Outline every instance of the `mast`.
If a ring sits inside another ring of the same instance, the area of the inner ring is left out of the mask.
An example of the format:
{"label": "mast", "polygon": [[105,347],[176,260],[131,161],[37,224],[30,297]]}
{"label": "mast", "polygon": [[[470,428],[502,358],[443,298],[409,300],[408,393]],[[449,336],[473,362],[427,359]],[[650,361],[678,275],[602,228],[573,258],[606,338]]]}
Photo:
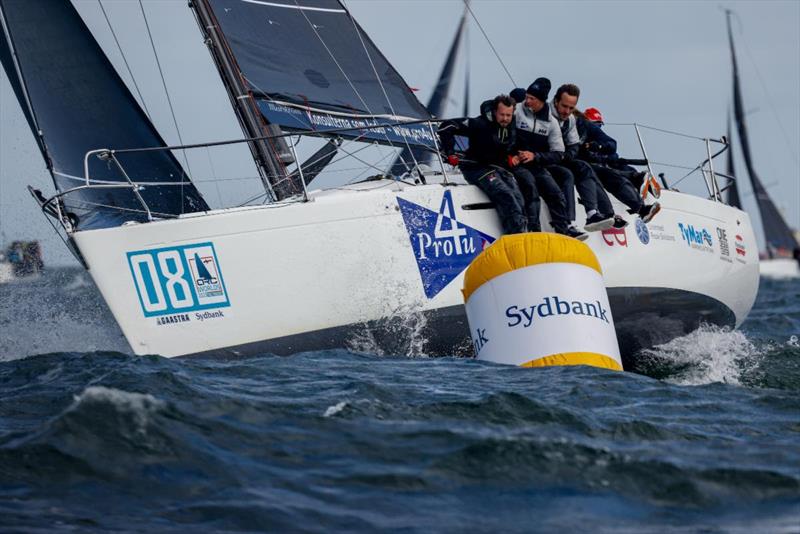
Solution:
{"label": "mast", "polygon": [[[207,0],[191,0],[189,4],[194,11],[201,31],[223,82],[244,133],[249,138],[257,138],[281,133],[280,128],[274,126],[270,129],[259,111],[251,91],[242,74]],[[278,157],[279,153],[286,153],[285,144],[281,138],[273,138],[248,142],[262,181],[266,190],[273,200],[280,200],[296,194],[287,178],[285,163],[289,163],[290,159]]]}

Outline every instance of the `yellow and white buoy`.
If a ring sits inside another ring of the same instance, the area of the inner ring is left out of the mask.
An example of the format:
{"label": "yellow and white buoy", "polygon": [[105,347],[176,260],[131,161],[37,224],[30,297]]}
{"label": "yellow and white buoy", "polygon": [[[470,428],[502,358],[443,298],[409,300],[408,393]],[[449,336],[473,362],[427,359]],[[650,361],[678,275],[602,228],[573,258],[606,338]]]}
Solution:
{"label": "yellow and white buoy", "polygon": [[477,359],[500,363],[530,367],[557,365],[588,365],[622,371],[622,363],[607,294],[599,262],[589,246],[575,239],[556,234],[539,232],[503,236],[477,256],[466,270],[463,291],[467,315]]}

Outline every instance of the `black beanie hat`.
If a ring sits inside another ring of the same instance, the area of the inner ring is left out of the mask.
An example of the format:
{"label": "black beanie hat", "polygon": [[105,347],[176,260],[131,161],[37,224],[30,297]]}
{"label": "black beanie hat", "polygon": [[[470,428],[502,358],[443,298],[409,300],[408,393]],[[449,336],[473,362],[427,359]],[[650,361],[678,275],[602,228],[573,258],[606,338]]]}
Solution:
{"label": "black beanie hat", "polygon": [[525,90],[521,88],[515,88],[508,94],[513,100],[514,98],[515,103],[522,103],[525,99]]}
{"label": "black beanie hat", "polygon": [[549,79],[542,77],[535,80],[527,89],[526,93],[530,94],[538,99],[543,102],[547,102],[548,95],[551,88],[551,83]]}

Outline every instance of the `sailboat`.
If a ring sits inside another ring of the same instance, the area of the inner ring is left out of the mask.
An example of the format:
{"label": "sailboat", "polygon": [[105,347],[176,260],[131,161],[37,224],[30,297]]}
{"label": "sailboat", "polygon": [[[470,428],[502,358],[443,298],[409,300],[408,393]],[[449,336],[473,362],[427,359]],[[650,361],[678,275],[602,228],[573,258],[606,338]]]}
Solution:
{"label": "sailboat", "polygon": [[[344,346],[367,330],[377,344],[390,346],[401,336],[396,326],[411,320],[424,341],[420,352],[431,355],[472,354],[461,291],[465,266],[502,233],[497,215],[488,198],[440,159],[435,119],[340,1],[334,0],[192,0],[190,6],[228,94],[247,143],[270,202],[211,210],[173,152],[194,147],[168,147],[115,70],[71,4],[60,0],[0,0],[0,57],[52,177],[57,192],[49,196],[32,190],[43,211],[61,225],[71,250],[90,273],[136,354],[182,355],[271,353],[282,354]],[[650,225],[628,215],[629,227],[592,234],[588,241],[602,265],[618,336],[624,353],[683,335],[703,322],[733,327],[741,324],[753,305],[758,285],[758,257],[749,215],[723,202],[710,159],[702,164],[708,198],[666,189],[661,192],[662,212]],[[324,190],[313,187],[315,178],[339,151],[344,139],[430,155],[433,169],[414,164],[402,177],[385,170],[358,182]],[[326,144],[306,162],[298,162],[293,137],[297,135],[326,139]]]}
{"label": "sailboat", "polygon": [[[742,154],[755,198],[757,209],[761,218],[764,235],[765,247],[760,264],[760,271],[763,276],[783,278],[800,276],[800,244],[771,198],[756,171],[750,147],[738,67],[731,25],[732,11],[726,9],[726,18],[732,65],[733,99],[733,114]],[[734,179],[728,190],[727,202],[741,210],[742,206],[738,187]],[[735,176],[732,153],[729,151],[728,170],[731,175]],[[727,138],[731,139],[729,124]]]}

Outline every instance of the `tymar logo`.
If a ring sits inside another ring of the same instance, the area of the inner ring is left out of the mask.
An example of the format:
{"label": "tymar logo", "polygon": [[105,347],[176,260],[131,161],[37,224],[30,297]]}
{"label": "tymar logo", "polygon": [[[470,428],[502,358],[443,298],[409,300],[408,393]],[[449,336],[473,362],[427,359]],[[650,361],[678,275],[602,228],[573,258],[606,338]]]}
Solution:
{"label": "tymar logo", "polygon": [[691,248],[707,252],[713,252],[713,240],[711,235],[706,228],[696,228],[690,224],[678,223],[679,228],[683,239]]}
{"label": "tymar logo", "polygon": [[397,201],[404,221],[419,270],[426,298],[433,298],[465,269],[474,258],[487,246],[493,242],[495,238],[472,228],[456,220],[455,211],[451,191],[447,190],[443,195],[439,210],[437,212],[399,197]]}

